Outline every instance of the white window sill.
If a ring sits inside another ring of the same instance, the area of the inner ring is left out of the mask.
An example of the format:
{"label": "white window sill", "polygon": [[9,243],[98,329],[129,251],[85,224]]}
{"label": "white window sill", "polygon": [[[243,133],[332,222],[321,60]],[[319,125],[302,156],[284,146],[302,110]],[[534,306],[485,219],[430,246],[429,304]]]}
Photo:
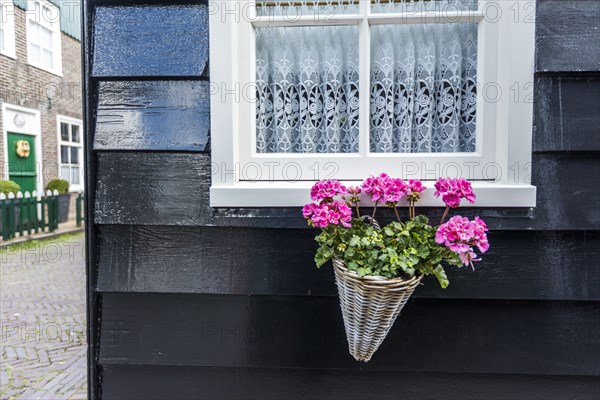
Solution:
{"label": "white window sill", "polygon": [[5,56],[14,60],[16,60],[16,54],[14,52],[6,51],[0,51],[0,55],[1,55]]}
{"label": "white window sill", "polygon": [[[315,182],[243,182],[228,186],[212,186],[210,190],[210,207],[298,207],[310,202],[310,189]],[[463,206],[482,207],[536,207],[536,187],[529,185],[512,185],[500,183],[482,182],[474,182],[473,187],[478,200],[472,205],[463,200]],[[428,188],[423,194],[417,206],[434,207],[442,207],[443,203],[440,198],[434,198],[433,182],[424,182]],[[349,185],[357,185],[361,182],[344,182]]]}

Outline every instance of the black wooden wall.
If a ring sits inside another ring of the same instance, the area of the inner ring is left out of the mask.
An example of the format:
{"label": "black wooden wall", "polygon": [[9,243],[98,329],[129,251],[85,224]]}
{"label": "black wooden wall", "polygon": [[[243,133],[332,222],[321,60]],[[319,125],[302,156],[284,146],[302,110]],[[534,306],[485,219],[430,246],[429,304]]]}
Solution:
{"label": "black wooden wall", "polygon": [[450,287],[444,292],[432,281],[418,290],[371,363],[356,363],[348,353],[331,269],[315,270],[312,260],[314,231],[307,229],[298,209],[211,209],[209,205],[210,169],[208,71],[208,8],[204,2],[179,2],[86,0],[84,10],[84,77],[87,154],[90,388],[91,399],[590,399],[600,396],[600,232],[600,35],[599,30],[600,2],[538,0],[533,159],[533,182],[539,189],[536,209],[481,211],[492,227],[492,251],[476,272],[452,271]]}

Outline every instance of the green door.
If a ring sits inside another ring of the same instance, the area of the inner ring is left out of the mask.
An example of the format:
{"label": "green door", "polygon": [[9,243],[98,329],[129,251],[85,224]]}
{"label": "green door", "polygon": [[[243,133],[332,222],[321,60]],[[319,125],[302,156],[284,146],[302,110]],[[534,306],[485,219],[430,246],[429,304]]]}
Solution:
{"label": "green door", "polygon": [[7,142],[8,150],[8,169],[9,179],[14,181],[20,185],[22,192],[33,192],[36,188],[37,175],[36,170],[35,137],[33,136],[8,132]]}

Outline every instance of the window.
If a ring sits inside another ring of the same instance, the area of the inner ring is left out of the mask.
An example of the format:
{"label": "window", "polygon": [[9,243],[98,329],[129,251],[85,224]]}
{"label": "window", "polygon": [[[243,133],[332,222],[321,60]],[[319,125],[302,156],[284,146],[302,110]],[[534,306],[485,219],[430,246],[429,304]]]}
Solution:
{"label": "window", "polygon": [[[394,176],[432,180],[439,176],[461,176],[474,180],[479,196],[478,206],[534,206],[536,189],[528,183],[531,153],[534,23],[534,2],[499,2],[468,0],[249,0],[234,2],[217,2],[211,14],[211,79],[219,88],[211,98],[212,151],[215,174],[211,190],[212,206],[297,206],[306,201],[307,189],[314,180],[330,177],[350,182],[384,171]],[[423,203],[429,205],[434,196],[425,196]]]}
{"label": "window", "polygon": [[83,149],[82,126],[81,121],[66,117],[58,116],[59,154],[59,170],[60,178],[68,181],[71,185],[70,190],[75,192],[83,190]]}
{"label": "window", "polygon": [[54,5],[46,1],[36,1],[30,8],[27,12],[28,63],[32,65],[58,75],[62,75],[61,44],[60,17],[60,10]]}
{"label": "window", "polygon": [[12,1],[0,0],[0,54],[8,56],[12,58],[16,58],[15,49],[15,39],[14,16],[14,6]]}

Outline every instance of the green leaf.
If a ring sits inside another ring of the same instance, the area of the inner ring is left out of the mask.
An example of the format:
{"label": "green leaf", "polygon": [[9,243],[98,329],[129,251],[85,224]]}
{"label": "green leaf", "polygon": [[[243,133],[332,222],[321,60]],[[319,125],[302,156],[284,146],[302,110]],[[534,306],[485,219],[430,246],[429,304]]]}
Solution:
{"label": "green leaf", "polygon": [[438,265],[434,270],[434,274],[438,280],[440,284],[441,287],[445,289],[449,284],[446,274],[442,266]]}
{"label": "green leaf", "polygon": [[328,247],[324,246],[322,246],[317,249],[317,251],[315,255],[315,262],[318,268],[319,268],[325,264],[326,262],[332,258],[333,254],[332,250]]}

